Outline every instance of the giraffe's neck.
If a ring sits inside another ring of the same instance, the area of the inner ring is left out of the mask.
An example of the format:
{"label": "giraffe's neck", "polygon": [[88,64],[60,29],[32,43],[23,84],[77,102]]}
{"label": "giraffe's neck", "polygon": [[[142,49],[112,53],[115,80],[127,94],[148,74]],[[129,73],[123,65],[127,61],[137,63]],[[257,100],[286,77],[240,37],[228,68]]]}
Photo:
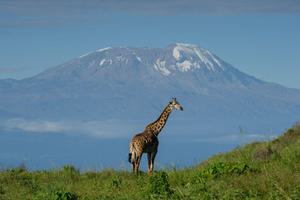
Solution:
{"label": "giraffe's neck", "polygon": [[171,106],[168,104],[163,111],[159,117],[155,122],[149,124],[145,129],[145,131],[149,131],[155,135],[157,136],[161,131],[165,125],[170,114],[172,110]]}

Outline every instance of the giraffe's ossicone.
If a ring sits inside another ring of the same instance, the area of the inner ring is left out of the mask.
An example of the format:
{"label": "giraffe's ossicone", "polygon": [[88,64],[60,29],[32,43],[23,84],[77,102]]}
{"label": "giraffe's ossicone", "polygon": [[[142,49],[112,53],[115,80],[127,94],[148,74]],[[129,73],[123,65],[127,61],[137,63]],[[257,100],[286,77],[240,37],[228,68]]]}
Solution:
{"label": "giraffe's ossicone", "polygon": [[143,153],[147,153],[148,161],[148,174],[152,174],[154,166],[154,161],[157,151],[159,142],[158,140],[158,136],[161,131],[165,125],[170,114],[174,108],[178,110],[183,110],[183,108],[176,99],[177,98],[172,98],[172,99],[165,108],[157,120],[153,122],[146,126],[145,130],[141,133],[134,136],[129,146],[129,152],[128,161],[132,164],[132,168],[133,172],[138,173],[140,164],[140,161]]}

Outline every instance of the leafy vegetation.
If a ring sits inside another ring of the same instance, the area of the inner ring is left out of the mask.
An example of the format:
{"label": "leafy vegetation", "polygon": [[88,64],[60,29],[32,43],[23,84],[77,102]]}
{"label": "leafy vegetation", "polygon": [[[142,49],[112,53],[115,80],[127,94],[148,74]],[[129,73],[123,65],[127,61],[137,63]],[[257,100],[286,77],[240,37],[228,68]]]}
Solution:
{"label": "leafy vegetation", "polygon": [[37,200],[41,199],[50,200],[75,200],[136,199],[255,199],[300,199],[300,125],[296,125],[275,140],[266,142],[256,142],[237,148],[230,152],[222,154],[216,155],[194,167],[179,170],[175,169],[155,172],[152,177],[142,173],[137,176],[127,171],[116,171],[112,169],[108,169],[103,171],[95,171],[81,172],[72,166],[68,165],[59,170],[39,171],[30,172],[23,166],[13,169],[3,170],[0,174],[0,200],[5,200],[30,199]]}

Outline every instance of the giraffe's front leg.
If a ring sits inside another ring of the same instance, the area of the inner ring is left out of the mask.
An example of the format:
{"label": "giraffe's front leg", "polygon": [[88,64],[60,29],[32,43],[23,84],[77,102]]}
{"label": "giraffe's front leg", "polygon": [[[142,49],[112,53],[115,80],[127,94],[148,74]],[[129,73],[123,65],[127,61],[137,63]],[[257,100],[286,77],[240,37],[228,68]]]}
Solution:
{"label": "giraffe's front leg", "polygon": [[[154,162],[157,151],[153,152],[150,154],[150,165],[148,167],[148,174],[151,175],[152,175],[154,167]],[[149,159],[148,157],[148,161],[149,163]]]}
{"label": "giraffe's front leg", "polygon": [[152,174],[151,169],[152,162],[151,159],[151,153],[147,153],[148,165],[148,174],[151,175]]}

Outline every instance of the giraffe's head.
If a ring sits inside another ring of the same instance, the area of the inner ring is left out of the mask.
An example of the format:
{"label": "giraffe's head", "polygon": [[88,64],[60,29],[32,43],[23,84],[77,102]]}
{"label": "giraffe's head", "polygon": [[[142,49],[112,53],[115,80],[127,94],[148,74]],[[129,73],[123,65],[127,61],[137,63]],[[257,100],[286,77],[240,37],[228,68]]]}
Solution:
{"label": "giraffe's head", "polygon": [[183,111],[183,108],[180,104],[176,99],[177,98],[172,98],[172,99],[169,103],[169,104],[173,110],[174,107],[175,109]]}

